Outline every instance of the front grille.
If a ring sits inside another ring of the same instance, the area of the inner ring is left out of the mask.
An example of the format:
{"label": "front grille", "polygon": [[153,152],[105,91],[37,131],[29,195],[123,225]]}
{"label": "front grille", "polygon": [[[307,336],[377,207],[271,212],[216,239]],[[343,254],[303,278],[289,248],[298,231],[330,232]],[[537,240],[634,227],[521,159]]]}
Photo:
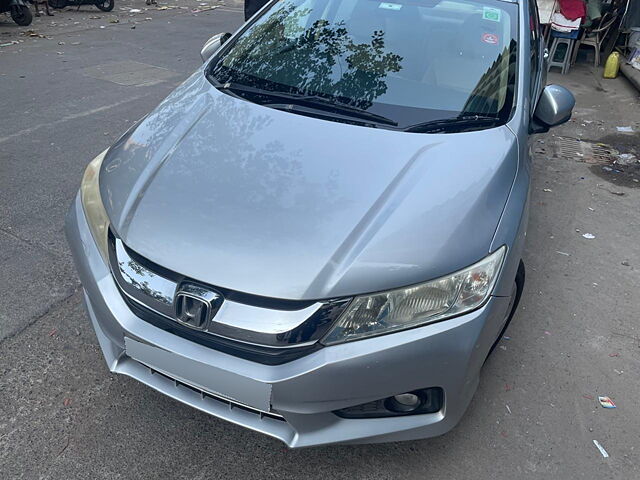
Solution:
{"label": "front grille", "polygon": [[[174,296],[182,284],[198,281],[171,271],[144,258],[127,247],[109,231],[109,258],[112,274],[121,296],[134,314],[143,320],[163,330],[191,341],[228,354],[266,365],[277,365],[289,362],[323,348],[319,341],[348,305],[350,299],[327,300],[318,302],[321,306],[305,320],[286,332],[271,334],[266,334],[235,328],[229,323],[210,321],[208,328],[196,329],[175,320]],[[200,284],[203,288],[221,293],[229,305],[245,304],[274,311],[290,312],[303,309],[317,302],[306,301],[270,299],[232,291],[222,288]],[[245,337],[233,335],[239,331]]]}
{"label": "front grille", "polygon": [[127,355],[121,355],[116,361],[114,372],[126,375],[137,380],[159,392],[176,400],[213,416],[273,437],[291,445],[296,437],[296,432],[291,424],[277,411],[269,409],[260,409],[246,405],[217,394],[212,394],[199,388],[176,379],[171,373],[166,374],[149,367],[146,363],[140,362]]}
{"label": "front grille", "polygon": [[163,330],[194,342],[228,354],[266,365],[280,365],[302,357],[320,349],[324,346],[319,343],[304,347],[280,349],[248,344],[212,335],[208,333],[191,329],[161,315],[130,299],[119,289],[122,297],[134,314],[141,319]]}
{"label": "front grille", "polygon": [[139,362],[143,366],[148,369],[152,375],[158,375],[172,382],[175,387],[179,387],[186,388],[198,394],[202,399],[207,398],[225,405],[231,410],[236,408],[258,415],[262,418],[266,417],[285,422],[286,420],[279,414],[272,412],[267,412],[241,404],[210,393],[174,378]]}

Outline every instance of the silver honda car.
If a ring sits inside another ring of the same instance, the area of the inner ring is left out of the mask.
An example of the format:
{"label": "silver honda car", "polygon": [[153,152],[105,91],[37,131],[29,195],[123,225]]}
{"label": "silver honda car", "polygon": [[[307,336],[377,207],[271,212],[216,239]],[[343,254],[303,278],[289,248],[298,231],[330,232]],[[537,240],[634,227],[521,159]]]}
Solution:
{"label": "silver honda car", "polygon": [[280,0],[269,3],[235,33],[212,36],[201,52],[205,63],[153,111],[89,163],[67,219],[66,232],[85,293],[86,307],[110,371],[130,376],[179,401],[220,418],[278,438],[291,447],[408,440],[443,434],[456,425],[472,400],[484,362],[512,317],[525,282],[521,255],[527,227],[531,166],[528,137],[570,119],[574,99],[564,87],[546,86],[546,55],[534,3],[498,0]]}

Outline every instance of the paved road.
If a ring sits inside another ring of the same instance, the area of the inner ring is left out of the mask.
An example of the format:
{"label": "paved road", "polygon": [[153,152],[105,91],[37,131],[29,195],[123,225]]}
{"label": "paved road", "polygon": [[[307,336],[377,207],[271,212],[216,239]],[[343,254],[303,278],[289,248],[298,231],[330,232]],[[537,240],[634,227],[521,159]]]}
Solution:
{"label": "paved road", "polygon": [[[531,218],[525,260],[528,266],[526,292],[508,337],[486,365],[477,395],[461,424],[446,436],[417,442],[367,446],[337,446],[290,452],[280,442],[218,420],[175,402],[130,379],[109,374],[81,305],[81,294],[62,232],[63,216],[79,184],[84,165],[137,119],[149,111],[199,64],[198,49],[210,34],[231,29],[241,21],[239,11],[226,7],[195,16],[177,10],[168,17],[138,24],[134,30],[125,22],[63,34],[51,29],[52,40],[22,43],[0,50],[0,385],[0,478],[102,479],[125,478],[343,478],[347,479],[434,478],[639,478],[640,418],[638,295],[640,284],[640,194],[638,169],[612,170],[552,154],[558,139],[548,134],[533,144],[536,152]],[[638,135],[619,133],[615,126],[632,126],[638,131],[638,96],[621,80],[604,83],[586,69],[578,69],[567,77],[551,77],[573,89],[579,98],[575,120],[554,134],[604,142],[626,152],[638,145]],[[608,393],[619,403],[616,410],[603,410],[592,397]],[[596,438],[611,455],[606,460],[592,444]],[[596,239],[584,239],[582,233],[592,233]]]}

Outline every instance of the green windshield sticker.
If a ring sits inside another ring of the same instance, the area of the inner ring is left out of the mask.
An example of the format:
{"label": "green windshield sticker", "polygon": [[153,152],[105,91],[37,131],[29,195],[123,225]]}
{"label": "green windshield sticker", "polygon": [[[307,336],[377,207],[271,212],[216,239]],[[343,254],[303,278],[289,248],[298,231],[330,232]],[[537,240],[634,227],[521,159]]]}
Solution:
{"label": "green windshield sticker", "polygon": [[488,7],[483,7],[483,19],[492,21],[496,22],[500,22],[501,16],[501,10],[499,9]]}
{"label": "green windshield sticker", "polygon": [[383,2],[379,4],[379,8],[394,10],[400,10],[402,7],[402,5],[400,4]]}

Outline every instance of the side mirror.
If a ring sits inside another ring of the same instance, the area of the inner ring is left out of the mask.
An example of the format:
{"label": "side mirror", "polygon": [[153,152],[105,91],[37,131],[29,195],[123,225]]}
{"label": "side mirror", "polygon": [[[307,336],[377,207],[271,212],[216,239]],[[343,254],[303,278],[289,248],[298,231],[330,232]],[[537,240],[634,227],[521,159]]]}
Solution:
{"label": "side mirror", "polygon": [[213,36],[206,41],[200,53],[203,63],[207,61],[228,39],[232,35],[229,33],[220,33]]}
{"label": "side mirror", "polygon": [[548,85],[544,89],[537,104],[530,127],[530,133],[542,133],[547,132],[550,128],[566,122],[571,118],[572,110],[575,105],[575,99],[572,93],[564,87],[557,85]]}

